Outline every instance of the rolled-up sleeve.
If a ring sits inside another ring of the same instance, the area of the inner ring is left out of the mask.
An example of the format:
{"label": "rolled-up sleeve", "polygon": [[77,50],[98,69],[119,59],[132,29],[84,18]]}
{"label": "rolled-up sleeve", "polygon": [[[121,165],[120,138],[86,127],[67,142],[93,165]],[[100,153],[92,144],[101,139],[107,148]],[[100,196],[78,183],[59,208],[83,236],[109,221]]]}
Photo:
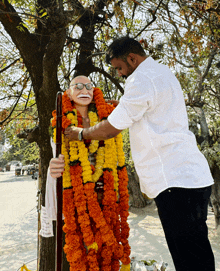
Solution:
{"label": "rolled-up sleeve", "polygon": [[143,84],[143,79],[139,81],[137,78],[131,78],[131,79],[125,88],[126,92],[125,93],[120,100],[119,104],[113,112],[109,115],[108,119],[109,123],[117,129],[122,130],[130,127],[133,123],[138,121],[142,118],[146,111],[150,110],[154,106],[155,100],[155,87],[151,80],[147,78],[145,87]]}
{"label": "rolled-up sleeve", "polygon": [[116,128],[116,129],[123,130],[131,126],[133,122],[132,121],[130,117],[128,115],[126,110],[122,105],[120,102],[119,104],[113,112],[108,116],[108,120],[110,124]]}

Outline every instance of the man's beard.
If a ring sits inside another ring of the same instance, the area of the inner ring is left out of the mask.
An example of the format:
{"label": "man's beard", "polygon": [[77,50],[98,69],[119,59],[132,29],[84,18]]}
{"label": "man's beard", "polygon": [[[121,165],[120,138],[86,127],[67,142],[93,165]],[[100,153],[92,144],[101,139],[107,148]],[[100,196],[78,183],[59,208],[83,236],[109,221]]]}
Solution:
{"label": "man's beard", "polygon": [[122,75],[122,78],[127,79],[127,77],[131,75],[132,74],[134,70],[126,60],[127,70],[127,74],[126,75]]}

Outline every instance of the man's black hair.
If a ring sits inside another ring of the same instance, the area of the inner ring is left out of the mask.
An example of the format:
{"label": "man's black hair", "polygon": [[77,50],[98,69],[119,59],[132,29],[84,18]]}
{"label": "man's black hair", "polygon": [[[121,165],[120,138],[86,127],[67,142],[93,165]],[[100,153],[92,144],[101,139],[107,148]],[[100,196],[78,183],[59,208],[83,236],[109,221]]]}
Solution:
{"label": "man's black hair", "polygon": [[114,58],[120,58],[124,60],[126,59],[129,53],[134,53],[143,56],[147,55],[146,54],[140,43],[134,39],[127,36],[116,39],[116,40],[113,41],[111,45],[108,48],[106,55],[106,62],[109,64],[111,64],[111,60]]}

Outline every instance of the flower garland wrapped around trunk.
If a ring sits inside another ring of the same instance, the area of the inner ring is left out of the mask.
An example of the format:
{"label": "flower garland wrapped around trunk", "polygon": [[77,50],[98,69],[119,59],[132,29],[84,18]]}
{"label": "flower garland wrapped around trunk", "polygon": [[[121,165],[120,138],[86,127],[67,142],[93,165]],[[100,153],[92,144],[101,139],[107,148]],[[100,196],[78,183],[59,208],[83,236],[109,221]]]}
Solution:
{"label": "flower garland wrapped around trunk", "polygon": [[[76,141],[69,142],[63,135],[62,140],[62,153],[65,158],[65,169],[63,175],[63,211],[65,224],[62,230],[66,233],[64,250],[67,256],[67,259],[70,264],[70,270],[79,271],[87,270],[92,271],[100,270],[109,271],[125,271],[130,270],[130,247],[128,242],[129,232],[129,226],[127,222],[129,204],[128,203],[129,197],[127,188],[128,180],[123,149],[122,135],[120,134],[113,138],[103,141],[92,140]],[[98,88],[94,88],[94,104],[90,104],[88,114],[90,121],[90,127],[107,118],[114,108],[114,107],[106,103],[103,97],[102,91]],[[63,132],[68,126],[75,126],[82,127],[82,117],[64,91],[62,102],[62,128]],[[55,143],[56,133],[56,111],[52,112],[53,117],[51,123],[53,130],[53,138]],[[92,154],[96,159],[95,165],[90,164],[90,158]]]}

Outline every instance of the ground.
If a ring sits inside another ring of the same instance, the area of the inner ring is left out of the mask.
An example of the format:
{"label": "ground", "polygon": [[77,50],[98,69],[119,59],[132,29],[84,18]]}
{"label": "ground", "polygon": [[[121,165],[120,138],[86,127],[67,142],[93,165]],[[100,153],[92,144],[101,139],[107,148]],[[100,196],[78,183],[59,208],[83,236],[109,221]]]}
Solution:
{"label": "ground", "polygon": [[[132,250],[131,256],[135,257],[139,260],[155,260],[159,263],[164,262],[168,263],[167,271],[175,271],[174,265],[173,265],[171,257],[168,250],[163,231],[160,221],[158,217],[157,210],[155,203],[150,204],[144,208],[130,208],[129,213],[130,236],[129,239]],[[207,223],[209,230],[209,237],[215,257],[216,267],[216,271],[220,271],[220,228],[217,233],[215,227],[215,223],[214,214],[209,206]]]}
{"label": "ground", "polygon": [[[8,172],[0,172],[0,259],[0,271],[19,271],[23,263],[29,262],[26,266],[32,271],[36,271],[37,245],[37,204],[36,199],[37,189],[37,181],[32,179],[31,176],[15,176],[14,171]],[[129,214],[130,235],[129,240],[131,247],[131,257],[136,257],[137,260],[156,260],[158,263],[163,261],[168,263],[167,271],[175,271],[168,251],[163,232],[157,213],[156,207],[154,203],[141,209],[130,207]],[[216,260],[216,271],[220,271],[220,234],[215,229],[214,214],[209,207],[208,222],[209,236]]]}

